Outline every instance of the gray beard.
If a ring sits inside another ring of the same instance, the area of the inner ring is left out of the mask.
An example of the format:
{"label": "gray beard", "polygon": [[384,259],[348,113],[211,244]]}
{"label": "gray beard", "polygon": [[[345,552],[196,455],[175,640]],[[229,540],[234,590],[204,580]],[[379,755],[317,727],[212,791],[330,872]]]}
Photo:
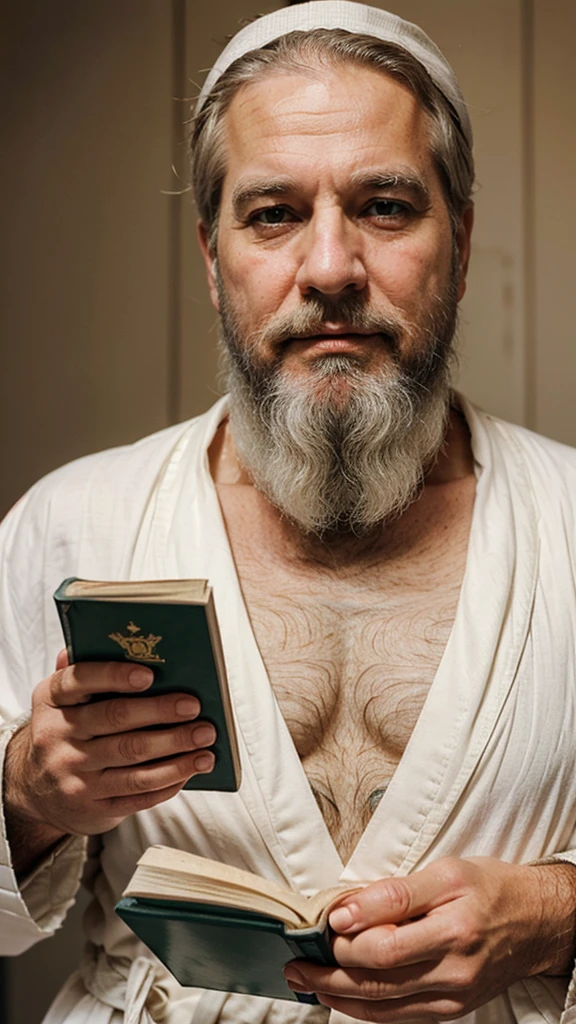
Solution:
{"label": "gray beard", "polygon": [[[427,328],[405,325],[367,312],[360,298],[345,299],[327,309],[325,299],[311,299],[292,317],[267,327],[246,343],[221,288],[221,304],[224,366],[230,398],[230,425],[239,457],[256,485],[270,502],[302,532],[322,537],[332,534],[368,535],[374,528],[399,516],[419,493],[426,471],[436,458],[445,436],[450,400],[450,369],[453,353],[451,344],[456,324],[456,302],[452,293],[430,313]],[[270,348],[287,338],[318,333],[327,316],[357,327],[373,327],[386,338],[392,353],[383,371],[365,370],[358,357],[329,355],[316,360],[302,380],[285,373],[281,349],[274,361],[263,364],[255,354],[264,339]],[[412,334],[412,350],[423,354],[400,361],[398,341],[401,332]]]}

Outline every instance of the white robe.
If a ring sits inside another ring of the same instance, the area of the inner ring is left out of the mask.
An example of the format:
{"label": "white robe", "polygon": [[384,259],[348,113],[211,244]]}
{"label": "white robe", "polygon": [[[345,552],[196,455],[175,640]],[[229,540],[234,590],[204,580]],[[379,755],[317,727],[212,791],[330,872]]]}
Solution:
{"label": "white robe", "polygon": [[[44,1024],[150,1024],[154,1019],[174,1023],[325,1021],[327,1011],[281,1002],[180,989],[112,911],[142,851],[153,842],[171,845],[253,870],[308,893],[345,879],[368,879],[414,871],[443,855],[490,855],[517,863],[555,856],[576,863],[576,779],[574,769],[576,702],[576,527],[576,452],[463,406],[471,429],[478,485],[464,580],[451,636],[419,719],[396,772],[347,866],[342,864],[318,808],[270,686],[244,604],[207,459],[207,447],[225,411],[221,401],[204,416],[129,446],[82,459],[51,474],[24,496],[1,528],[0,619],[0,711],[4,725],[1,750],[28,707],[33,686],[50,672],[63,641],[50,594],[66,575],[103,579],[205,576],[213,585],[240,739],[244,779],[239,794],[185,792],[151,810],[133,816],[91,844],[87,875],[94,897],[85,926],[89,942],[82,964],[50,1010]],[[0,954],[16,954],[55,931],[75,896],[84,856],[82,839],[67,840],[18,890],[3,825],[0,840]],[[470,1024],[534,1024],[576,1021],[573,982],[567,995],[568,979],[538,977],[523,981],[464,1019]],[[349,1019],[333,1012],[331,1024]]]}

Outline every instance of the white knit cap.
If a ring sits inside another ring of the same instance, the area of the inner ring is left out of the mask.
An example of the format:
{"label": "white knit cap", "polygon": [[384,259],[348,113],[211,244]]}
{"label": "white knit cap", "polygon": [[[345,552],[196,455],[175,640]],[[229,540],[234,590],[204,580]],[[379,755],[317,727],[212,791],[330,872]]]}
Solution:
{"label": "white knit cap", "polygon": [[249,52],[262,47],[276,39],[293,31],[308,31],[319,28],[338,28],[357,34],[366,34],[398,45],[413,55],[425,68],[435,84],[452,106],[464,135],[471,147],[472,143],[472,129],[466,105],[453,70],[439,49],[418,26],[386,11],[349,0],[312,0],[281,9],[257,19],[242,29],[231,39],[210,71],[199,96],[197,110],[201,108],[213,86],[232,63]]}

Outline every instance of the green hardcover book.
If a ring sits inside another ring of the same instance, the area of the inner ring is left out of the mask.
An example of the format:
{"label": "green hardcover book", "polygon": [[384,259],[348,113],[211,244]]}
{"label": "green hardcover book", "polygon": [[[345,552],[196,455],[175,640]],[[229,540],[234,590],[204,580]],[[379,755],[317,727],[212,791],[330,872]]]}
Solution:
{"label": "green hardcover book", "polygon": [[327,921],[329,911],[343,895],[360,887],[338,886],[307,897],[254,874],[189,853],[154,845],[144,853],[121,899],[116,906],[116,912],[163,963],[182,985],[306,1002],[316,1002],[316,996],[295,994],[284,980],[283,967],[294,958],[306,958],[318,963],[334,965]]}
{"label": "green hardcover book", "polygon": [[[215,765],[212,773],[195,775],[185,785],[185,789],[236,791],[240,784],[240,762],[224,660],[211,589],[206,580],[102,582],[70,578],[63,581],[54,594],[70,662],[128,660],[148,665],[154,672],[154,683],[141,696],[162,692],[187,692],[197,696],[201,704],[201,718],[215,725],[217,737],[212,749],[215,755]],[[131,699],[138,699],[139,694],[130,694]]]}

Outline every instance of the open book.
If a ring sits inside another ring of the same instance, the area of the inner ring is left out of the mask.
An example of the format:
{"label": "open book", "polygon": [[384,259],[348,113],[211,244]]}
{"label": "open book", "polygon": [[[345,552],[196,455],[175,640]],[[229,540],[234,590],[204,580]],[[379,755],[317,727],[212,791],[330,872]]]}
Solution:
{"label": "open book", "polygon": [[341,884],[309,897],[285,888],[274,882],[238,868],[167,847],[152,846],[143,854],[116,910],[137,935],[159,957],[182,985],[241,992],[302,1001],[315,1001],[315,997],[295,995],[284,982],[282,967],[294,958],[309,958],[321,963],[334,964],[327,924],[328,913],[345,894],[359,889],[359,885]]}

